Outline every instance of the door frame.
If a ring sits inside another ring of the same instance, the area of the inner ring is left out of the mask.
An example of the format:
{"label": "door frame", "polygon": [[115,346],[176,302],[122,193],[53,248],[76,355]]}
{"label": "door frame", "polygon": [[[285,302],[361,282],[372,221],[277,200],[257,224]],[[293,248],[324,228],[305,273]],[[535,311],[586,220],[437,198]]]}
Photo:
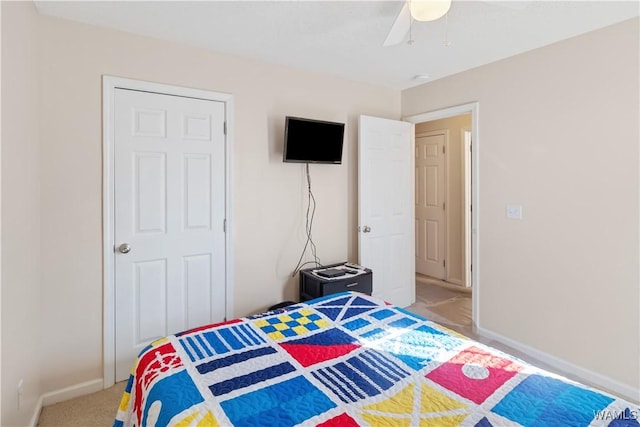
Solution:
{"label": "door frame", "polygon": [[107,388],[115,384],[115,269],[114,202],[115,198],[114,183],[114,141],[115,93],[116,89],[123,89],[223,102],[225,106],[226,135],[225,140],[225,215],[226,221],[225,246],[225,319],[233,318],[233,258],[232,235],[233,229],[232,218],[232,174],[233,116],[233,96],[230,94],[123,78],[104,75],[102,76],[103,138],[102,142],[103,154],[102,170],[103,238],[103,387]]}
{"label": "door frame", "polygon": [[471,281],[473,289],[472,294],[472,320],[474,327],[478,328],[480,324],[480,312],[479,308],[480,294],[480,287],[479,274],[480,270],[479,247],[479,206],[479,150],[480,146],[479,129],[479,101],[469,103],[404,117],[402,119],[414,124],[428,121],[432,121],[457,116],[462,114],[471,113],[471,137],[473,149],[471,151],[471,205],[473,208],[471,214],[472,229],[471,230],[471,262],[467,259],[465,264],[473,266],[471,273]]}

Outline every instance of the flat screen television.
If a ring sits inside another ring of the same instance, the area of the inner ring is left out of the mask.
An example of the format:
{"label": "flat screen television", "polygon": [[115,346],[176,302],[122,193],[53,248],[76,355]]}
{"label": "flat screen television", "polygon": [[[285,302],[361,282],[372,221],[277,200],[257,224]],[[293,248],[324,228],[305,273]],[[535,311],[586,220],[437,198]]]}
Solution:
{"label": "flat screen television", "polygon": [[344,123],[340,123],[287,116],[285,124],[285,134],[283,162],[341,164],[344,133]]}

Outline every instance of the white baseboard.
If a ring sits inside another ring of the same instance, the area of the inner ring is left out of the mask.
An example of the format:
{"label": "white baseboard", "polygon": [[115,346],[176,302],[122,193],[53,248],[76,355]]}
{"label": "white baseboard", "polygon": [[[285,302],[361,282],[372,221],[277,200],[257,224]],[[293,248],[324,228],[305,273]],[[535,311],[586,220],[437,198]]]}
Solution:
{"label": "white baseboard", "polygon": [[636,403],[640,402],[640,389],[634,387],[598,373],[576,365],[558,357],[554,356],[491,331],[483,328],[477,328],[477,333],[482,337],[498,341],[524,353],[558,370],[560,374],[564,373],[575,376],[580,382],[591,384],[598,388],[602,388],[633,402]]}
{"label": "white baseboard", "polygon": [[93,380],[81,383],[62,389],[46,393],[42,395],[43,402],[43,406],[48,406],[57,403],[103,390],[103,378]]}
{"label": "white baseboard", "polygon": [[43,399],[41,395],[37,403],[35,408],[29,424],[30,427],[36,427],[38,423],[39,419],[43,406]]}
{"label": "white baseboard", "polygon": [[31,426],[36,427],[42,408],[50,405],[103,390],[103,379],[101,378],[70,386],[59,390],[45,393],[40,397],[31,420]]}

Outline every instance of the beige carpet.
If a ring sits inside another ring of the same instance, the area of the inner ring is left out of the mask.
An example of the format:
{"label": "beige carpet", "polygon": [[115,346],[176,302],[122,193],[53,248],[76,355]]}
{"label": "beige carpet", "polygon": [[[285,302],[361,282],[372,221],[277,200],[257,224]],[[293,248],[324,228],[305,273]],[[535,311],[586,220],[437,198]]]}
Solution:
{"label": "beige carpet", "polygon": [[118,406],[126,384],[125,380],[112,387],[99,392],[77,398],[45,407],[42,411],[37,425],[44,427],[52,426],[77,427],[112,426],[116,415]]}

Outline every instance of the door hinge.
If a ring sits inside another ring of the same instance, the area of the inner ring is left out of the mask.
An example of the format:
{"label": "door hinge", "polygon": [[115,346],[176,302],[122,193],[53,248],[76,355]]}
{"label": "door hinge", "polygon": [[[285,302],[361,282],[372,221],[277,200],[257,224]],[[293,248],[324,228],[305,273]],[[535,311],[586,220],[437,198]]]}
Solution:
{"label": "door hinge", "polygon": [[446,204],[444,202],[443,204],[443,210],[447,209],[446,208]]}
{"label": "door hinge", "polygon": [[227,221],[225,218],[223,221],[223,232],[226,233],[227,229]]}
{"label": "door hinge", "polygon": [[446,261],[447,260],[443,259],[443,267],[446,268]]}
{"label": "door hinge", "polygon": [[445,147],[443,144],[443,150],[442,151],[444,155],[445,153]]}
{"label": "door hinge", "polygon": [[227,122],[225,121],[223,125],[224,136],[225,135],[227,135]]}

